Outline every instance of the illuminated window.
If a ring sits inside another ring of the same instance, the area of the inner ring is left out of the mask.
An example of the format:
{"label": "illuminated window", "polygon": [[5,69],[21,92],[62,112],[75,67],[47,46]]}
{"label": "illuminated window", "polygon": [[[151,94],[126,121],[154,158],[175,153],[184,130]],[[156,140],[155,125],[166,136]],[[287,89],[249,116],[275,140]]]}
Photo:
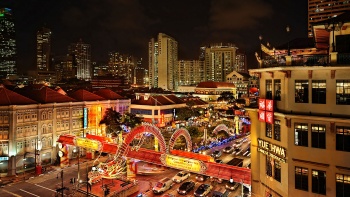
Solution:
{"label": "illuminated window", "polygon": [[308,146],[308,125],[304,123],[295,123],[295,145],[300,146]]}
{"label": "illuminated window", "polygon": [[299,167],[295,167],[295,189],[299,189],[301,190],[308,191],[308,169],[306,168]]}
{"label": "illuminated window", "polygon": [[272,138],[272,124],[266,123],[266,137],[271,138]]}
{"label": "illuminated window", "polygon": [[281,133],[280,120],[275,120],[274,123],[274,139],[280,141],[281,141]]}
{"label": "illuminated window", "polygon": [[272,99],[272,80],[266,80],[266,99]]}
{"label": "illuminated window", "polygon": [[337,80],[336,83],[336,104],[339,105],[350,105],[350,80]]}
{"label": "illuminated window", "polygon": [[325,171],[313,170],[312,171],[312,192],[314,193],[326,195],[326,173]]}
{"label": "illuminated window", "polygon": [[308,103],[308,88],[309,90],[308,84],[308,80],[296,80],[295,83],[295,102],[298,103]]}
{"label": "illuminated window", "polygon": [[350,152],[350,127],[341,126],[337,126],[336,129],[337,133],[336,134],[336,150]]}
{"label": "illuminated window", "polygon": [[336,174],[336,197],[344,197],[348,196],[349,193],[350,195],[350,175],[340,174]]}
{"label": "illuminated window", "polygon": [[325,132],[326,128],[325,125],[312,124],[311,127],[312,135],[311,137],[312,147],[316,148],[320,148],[325,149],[326,145],[326,141],[325,136],[326,138]]}
{"label": "illuminated window", "polygon": [[326,80],[313,80],[312,83],[312,103],[319,104],[326,104]]}
{"label": "illuminated window", "polygon": [[274,79],[274,100],[280,101],[281,99],[281,81],[280,79],[276,79],[275,81]]}

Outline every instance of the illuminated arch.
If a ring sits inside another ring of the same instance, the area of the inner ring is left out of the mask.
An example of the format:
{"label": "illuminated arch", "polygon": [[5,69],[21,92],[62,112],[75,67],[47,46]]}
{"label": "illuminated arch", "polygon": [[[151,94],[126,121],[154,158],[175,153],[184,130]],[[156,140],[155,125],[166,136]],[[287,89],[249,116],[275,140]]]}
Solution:
{"label": "illuminated arch", "polygon": [[146,133],[150,133],[154,135],[158,140],[159,142],[160,152],[165,153],[166,151],[166,144],[163,136],[161,133],[160,129],[154,125],[149,123],[144,123],[141,125],[136,127],[132,130],[130,132],[126,137],[124,140],[122,147],[118,152],[119,155],[125,156],[127,148],[129,147],[129,145],[138,134]]}
{"label": "illuminated arch", "polygon": [[230,135],[233,135],[229,130],[227,126],[225,124],[221,124],[219,125],[214,129],[212,133],[216,135],[218,135],[216,134],[220,131],[225,131],[228,135],[232,136]]}
{"label": "illuminated arch", "polygon": [[170,152],[172,150],[175,143],[177,139],[181,136],[183,136],[184,137],[186,141],[187,149],[192,150],[192,142],[191,137],[187,129],[181,128],[179,129],[177,129],[173,134],[170,139],[168,147],[168,152]]}

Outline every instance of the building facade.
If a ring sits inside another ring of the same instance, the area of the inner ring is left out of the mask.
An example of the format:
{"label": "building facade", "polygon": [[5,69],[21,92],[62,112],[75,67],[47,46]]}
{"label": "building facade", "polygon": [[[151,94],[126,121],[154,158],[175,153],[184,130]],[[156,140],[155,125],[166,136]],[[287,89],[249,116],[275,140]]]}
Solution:
{"label": "building facade", "polygon": [[243,96],[247,97],[248,95],[250,76],[249,74],[235,71],[234,71],[227,75],[226,78],[226,82],[228,83],[232,83],[235,85],[237,94],[237,98],[239,98]]}
{"label": "building facade", "polygon": [[11,9],[9,8],[0,8],[0,77],[2,78],[6,77],[10,75],[16,75],[17,73],[16,59],[17,57],[17,50],[15,32],[15,27],[13,14]]}
{"label": "building facade", "polygon": [[47,28],[44,27],[37,31],[37,40],[36,38],[37,52],[36,56],[37,70],[40,71],[48,71],[53,68],[50,68],[51,58],[51,30]]}
{"label": "building facade", "polygon": [[79,42],[70,44],[68,48],[68,54],[73,56],[73,65],[76,69],[77,73],[76,75],[78,79],[87,80],[85,81],[90,81],[92,76],[91,53],[91,48],[90,44],[85,44],[81,39]]}
{"label": "building facade", "polygon": [[[214,44],[209,47],[205,47],[205,66],[204,64],[205,81],[210,81],[223,82],[226,80],[226,76],[230,73],[235,70],[236,58],[236,53],[237,47],[236,47],[232,44],[225,44],[219,43],[221,44]],[[203,48],[201,48],[201,53],[203,50]]]}
{"label": "building facade", "polygon": [[173,38],[163,33],[159,33],[157,39],[152,38],[149,43],[149,50],[148,54],[149,62],[149,86],[155,88],[161,88],[165,90],[176,90],[178,85],[178,45],[177,41]]}
{"label": "building facade", "polygon": [[308,36],[311,37],[313,36],[312,27],[312,23],[318,22],[321,21],[332,18],[332,17],[337,16],[343,13],[348,10],[350,10],[350,1],[346,0],[329,0],[325,1],[313,0],[308,0]]}
{"label": "building facade", "polygon": [[[105,125],[99,125],[106,109],[110,108],[114,109],[122,114],[129,111],[130,100],[115,96],[111,93],[104,90],[99,90],[96,94],[83,90],[79,90],[73,93],[69,96],[65,95],[64,91],[56,91],[44,86],[35,85],[31,88],[14,92],[7,89],[3,86],[0,87],[0,93],[7,96],[8,99],[0,98],[0,157],[2,164],[0,167],[0,173],[11,175],[35,168],[35,164],[40,164],[43,166],[49,165],[55,162],[57,157],[58,146],[56,142],[59,136],[65,134],[71,134],[79,136],[83,136],[87,133],[95,135],[100,135],[104,134]],[[68,158],[74,157],[73,150],[74,147],[69,147],[68,152]],[[42,148],[35,157],[35,148],[38,143]]]}
{"label": "building facade", "polygon": [[134,76],[135,62],[134,58],[132,56],[128,55],[123,55],[117,52],[110,52],[109,54],[108,69],[109,73],[113,75],[114,76],[123,76],[126,84],[132,84]]}
{"label": "building facade", "polygon": [[195,85],[199,83],[200,82],[204,81],[204,61],[196,60],[180,60],[178,63],[178,77],[179,83],[178,81],[179,86],[190,85]]}

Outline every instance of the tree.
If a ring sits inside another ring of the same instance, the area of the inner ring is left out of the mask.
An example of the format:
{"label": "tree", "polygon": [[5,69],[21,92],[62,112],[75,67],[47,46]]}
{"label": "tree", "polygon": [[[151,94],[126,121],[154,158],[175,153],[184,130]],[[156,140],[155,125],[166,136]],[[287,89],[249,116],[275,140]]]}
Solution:
{"label": "tree", "polygon": [[186,121],[193,116],[194,116],[194,114],[193,110],[188,107],[184,107],[186,108],[179,108],[176,113],[177,119],[178,120],[184,120]]}
{"label": "tree", "polygon": [[200,133],[197,127],[191,126],[192,127],[188,127],[187,129],[191,137],[197,137],[201,134]]}
{"label": "tree", "polygon": [[131,129],[142,123],[143,119],[144,118],[137,117],[136,114],[131,113],[127,112],[122,116],[122,119],[121,124],[125,125],[126,126],[131,128]]}
{"label": "tree", "polygon": [[115,135],[119,134],[119,133],[121,130],[121,117],[122,117],[120,113],[111,108],[108,108],[105,113],[103,119],[102,118],[99,124],[104,124],[107,126],[106,129],[106,134],[110,134]]}

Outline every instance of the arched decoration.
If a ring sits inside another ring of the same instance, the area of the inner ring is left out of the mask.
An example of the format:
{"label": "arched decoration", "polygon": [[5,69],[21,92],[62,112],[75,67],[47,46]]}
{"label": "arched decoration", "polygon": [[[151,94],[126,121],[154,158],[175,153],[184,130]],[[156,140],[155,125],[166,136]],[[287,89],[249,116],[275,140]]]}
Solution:
{"label": "arched decoration", "polygon": [[231,136],[232,135],[234,134],[230,133],[228,128],[225,124],[221,124],[219,125],[213,130],[213,134],[218,135],[216,134],[220,131],[224,131]]}
{"label": "arched decoration", "polygon": [[152,134],[158,139],[160,148],[160,152],[165,153],[166,151],[166,145],[165,140],[159,128],[152,124],[143,122],[143,124],[137,127],[136,127],[132,130],[130,132],[126,137],[120,150],[118,150],[119,153],[117,154],[124,156],[126,152],[125,152],[129,146],[129,145],[138,134],[146,133],[150,133]]}
{"label": "arched decoration", "polygon": [[181,129],[177,129],[173,134],[170,139],[168,147],[168,153],[172,150],[176,141],[180,136],[184,136],[186,141],[187,149],[192,150],[192,142],[191,137],[187,129],[183,128],[179,128]]}

